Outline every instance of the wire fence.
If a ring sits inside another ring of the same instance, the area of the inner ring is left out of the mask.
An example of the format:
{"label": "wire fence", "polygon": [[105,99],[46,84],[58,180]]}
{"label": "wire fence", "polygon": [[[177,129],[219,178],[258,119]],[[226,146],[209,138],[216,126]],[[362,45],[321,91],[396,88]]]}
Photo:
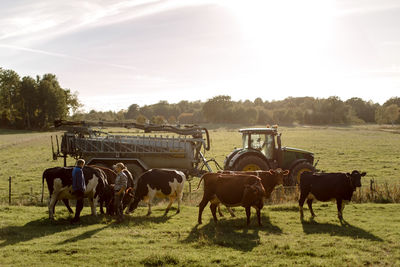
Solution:
{"label": "wire fence", "polygon": [[[355,191],[351,200],[356,203],[400,203],[400,184],[390,183],[386,182],[380,183],[375,182],[375,180],[371,179],[368,184],[363,186]],[[36,190],[31,186],[28,192],[21,194],[15,187],[12,175],[8,179],[8,193],[7,197],[3,196],[0,200],[0,204],[5,205],[5,204],[12,205],[28,205],[43,206],[47,205],[47,198],[42,204],[40,194],[41,190]],[[265,201],[265,204],[269,205],[291,203],[297,203],[300,195],[300,192],[298,186],[282,187],[276,187],[272,193],[270,198]],[[201,186],[197,191],[193,190],[193,184],[184,192],[183,201],[184,205],[190,205],[197,206],[201,201],[203,194],[203,190]],[[155,204],[164,201],[162,200],[156,200]]]}

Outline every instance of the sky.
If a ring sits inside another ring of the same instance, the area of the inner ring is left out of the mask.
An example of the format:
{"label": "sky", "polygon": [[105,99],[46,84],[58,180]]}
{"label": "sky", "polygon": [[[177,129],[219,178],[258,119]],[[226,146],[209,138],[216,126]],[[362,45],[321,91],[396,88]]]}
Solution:
{"label": "sky", "polygon": [[21,76],[33,76],[52,73],[57,76],[61,86],[77,93],[84,110],[110,110],[117,111],[128,108],[130,104],[146,105],[165,100],[172,104],[184,100],[206,100],[218,95],[230,95],[233,100],[253,100],[259,96],[265,101],[281,100],[287,97],[311,96],[321,98],[337,96],[344,100],[355,97],[382,104],[391,97],[400,97],[400,0],[275,0],[117,0],[0,0],[0,67],[14,70]]}

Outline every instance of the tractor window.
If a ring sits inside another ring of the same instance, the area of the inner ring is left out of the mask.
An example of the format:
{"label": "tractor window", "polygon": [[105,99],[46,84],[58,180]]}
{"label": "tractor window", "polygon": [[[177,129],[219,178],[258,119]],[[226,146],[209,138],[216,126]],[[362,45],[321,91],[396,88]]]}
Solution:
{"label": "tractor window", "polygon": [[265,155],[267,159],[271,159],[273,158],[274,146],[274,136],[272,135],[266,135],[265,147],[264,145],[263,150],[264,151],[262,151]]}
{"label": "tractor window", "polygon": [[263,150],[265,145],[266,145],[266,136],[263,134],[252,134],[251,137],[251,145],[253,149],[262,150]]}
{"label": "tractor window", "polygon": [[247,134],[243,134],[242,136],[243,148],[246,149],[248,148],[248,141],[249,135]]}

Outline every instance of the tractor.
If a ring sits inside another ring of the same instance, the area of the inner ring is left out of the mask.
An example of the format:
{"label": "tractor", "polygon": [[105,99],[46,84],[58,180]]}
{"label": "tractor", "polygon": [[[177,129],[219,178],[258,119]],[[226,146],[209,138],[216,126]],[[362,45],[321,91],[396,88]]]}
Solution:
{"label": "tractor", "polygon": [[266,170],[278,168],[286,169],[290,170],[290,174],[284,181],[284,186],[292,186],[299,183],[301,174],[306,171],[314,172],[318,162],[314,164],[314,154],[311,152],[295,148],[287,147],[281,147],[281,133],[278,133],[277,125],[272,127],[264,128],[254,128],[240,129],[239,131],[242,135],[242,148],[235,148],[226,158],[224,162],[224,170],[245,171]]}

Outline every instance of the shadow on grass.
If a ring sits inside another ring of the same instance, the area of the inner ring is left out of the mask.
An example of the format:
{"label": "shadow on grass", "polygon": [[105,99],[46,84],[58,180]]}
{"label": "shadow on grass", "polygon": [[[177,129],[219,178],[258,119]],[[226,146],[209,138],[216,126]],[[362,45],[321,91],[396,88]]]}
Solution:
{"label": "shadow on grass", "polygon": [[78,224],[70,225],[70,218],[61,218],[54,221],[47,218],[42,218],[28,223],[22,226],[10,226],[4,227],[0,229],[0,239],[5,240],[0,244],[0,248],[10,245],[16,244],[20,242],[30,241],[34,239],[52,235],[58,233],[79,227],[84,226],[96,224],[100,223],[103,218],[103,216],[94,217],[90,215],[80,216],[81,222]]}
{"label": "shadow on grass", "polygon": [[260,244],[260,240],[259,231],[277,234],[281,234],[282,230],[277,226],[271,224],[269,217],[262,216],[262,220],[263,226],[259,227],[255,219],[250,221],[250,226],[246,226],[246,220],[242,218],[231,218],[219,220],[216,224],[212,219],[206,224],[204,226],[200,225],[196,225],[182,242],[185,243],[198,243],[195,245],[200,248],[206,245],[218,245],[223,247],[227,247],[242,251],[251,251],[252,249]]}
{"label": "shadow on grass", "polygon": [[310,219],[310,221],[302,221],[302,226],[305,234],[329,234],[332,236],[345,236],[352,237],[356,239],[360,238],[375,241],[383,242],[384,240],[358,227],[351,225],[347,222],[343,220],[340,225],[329,223],[319,223],[314,220]]}

